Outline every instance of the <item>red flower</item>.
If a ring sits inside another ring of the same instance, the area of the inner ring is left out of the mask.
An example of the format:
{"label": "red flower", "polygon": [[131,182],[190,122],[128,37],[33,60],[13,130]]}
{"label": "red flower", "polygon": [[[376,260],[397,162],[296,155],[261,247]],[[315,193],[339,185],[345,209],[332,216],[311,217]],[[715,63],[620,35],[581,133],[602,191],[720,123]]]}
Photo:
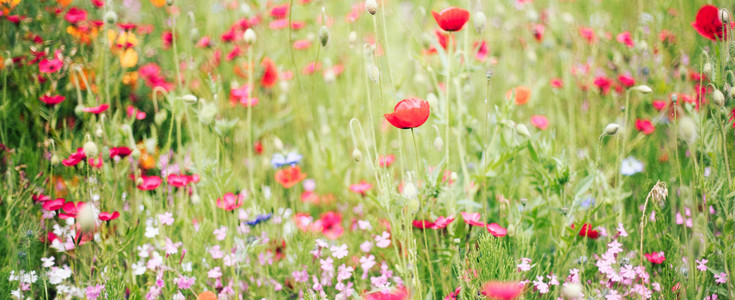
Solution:
{"label": "red flower", "polygon": [[64,101],[65,100],[65,96],[59,95],[43,95],[38,99],[48,105],[52,106],[60,103]]}
{"label": "red flower", "polygon": [[128,117],[133,117],[138,120],[142,120],[145,119],[146,115],[146,113],[142,111],[138,110],[138,109],[131,105],[128,105],[126,110],[127,112]]}
{"label": "red flower", "polygon": [[616,39],[619,42],[626,45],[629,49],[630,48],[634,47],[634,43],[630,33],[628,30],[617,35]]}
{"label": "red flower", "polygon": [[120,216],[119,212],[115,211],[113,213],[103,212],[100,213],[98,217],[100,220],[105,221],[110,221],[116,219]]}
{"label": "red flower", "polygon": [[499,300],[510,300],[518,298],[522,293],[523,289],[523,285],[517,282],[506,282],[492,281],[484,284],[482,289],[480,293],[490,299]]}
{"label": "red flower", "polygon": [[[589,224],[583,224],[583,225],[578,235],[583,237],[585,236],[592,239],[597,239],[599,236],[599,232],[595,230],[593,230],[591,225]],[[572,225],[573,230],[574,229],[574,225]]]}
{"label": "red flower", "polygon": [[634,84],[635,86],[635,81],[633,77],[628,75],[620,75],[618,78],[618,80],[623,86],[628,87],[632,87]]}
{"label": "red flower", "polygon": [[413,226],[420,229],[424,229],[429,228],[433,229],[435,225],[435,223],[427,220],[414,220],[412,223]]}
{"label": "red flower", "polygon": [[612,82],[610,79],[604,76],[597,76],[594,81],[594,85],[598,87],[601,93],[604,95],[608,93],[610,89]]}
{"label": "red flower", "polygon": [[696,20],[690,24],[702,36],[711,40],[716,41],[721,39],[727,35],[727,27],[724,27],[719,15],[719,11],[717,7],[710,5],[706,5],[701,7],[696,16]]}
{"label": "red flower", "polygon": [[391,154],[387,154],[389,155],[383,156],[382,155],[378,157],[379,166],[384,167],[390,167],[390,165],[394,162],[396,158],[395,155]]}
{"label": "red flower", "polygon": [[592,44],[597,41],[595,33],[593,29],[588,27],[580,27],[579,29],[579,33],[583,38],[587,40],[588,44]]}
{"label": "red flower", "polygon": [[261,63],[261,65],[264,69],[264,71],[261,80],[261,85],[264,87],[269,88],[273,86],[277,83],[278,77],[278,71],[276,66],[274,62],[269,58],[265,57]]}
{"label": "red flower", "polygon": [[65,20],[72,24],[76,24],[83,21],[87,19],[87,13],[85,10],[77,8],[78,7],[74,7],[70,9],[69,10],[65,16]]}
{"label": "red flower", "polygon": [[554,88],[559,89],[563,88],[563,83],[562,79],[558,78],[554,78],[550,80],[550,85]]}
{"label": "red flower", "polygon": [[656,110],[661,111],[665,108],[666,104],[666,101],[658,100],[656,100],[652,102],[652,104]]}
{"label": "red flower", "polygon": [[415,128],[420,126],[426,122],[430,114],[430,107],[427,101],[416,98],[407,98],[397,103],[393,113],[387,114],[384,115],[387,121],[397,128],[402,129]]}
{"label": "red flower", "polygon": [[389,288],[386,290],[381,290],[369,293],[366,293],[364,299],[367,300],[399,300],[410,299],[408,290],[405,287],[401,286],[397,288]]}
{"label": "red flower", "polygon": [[350,187],[349,187],[352,192],[360,194],[364,196],[368,190],[369,191],[372,187],[372,185],[364,180],[363,180],[359,183],[350,185]]}
{"label": "red flower", "polygon": [[548,128],[548,120],[545,116],[539,115],[535,115],[531,117],[531,123],[536,127],[542,130],[544,130]]}
{"label": "red flower", "polygon": [[69,158],[62,160],[62,164],[66,166],[74,166],[76,165],[87,158],[86,154],[84,152],[83,148],[78,148],[75,153],[72,153],[69,157]]}
{"label": "red flower", "polygon": [[63,66],[63,61],[59,58],[59,54],[57,52],[57,56],[53,59],[52,60],[46,59],[44,59],[39,62],[39,71],[42,73],[54,73],[60,70]]}
{"label": "red flower", "polygon": [[488,51],[487,42],[483,40],[479,42],[475,42],[474,48],[478,49],[475,55],[475,59],[479,61],[483,62],[487,59]]}
{"label": "red flower", "polygon": [[139,190],[145,190],[147,191],[156,189],[162,183],[162,179],[158,176],[141,176],[143,183],[137,186]]}
{"label": "red flower", "polygon": [[481,217],[480,213],[475,213],[461,212],[461,214],[463,218],[465,223],[474,226],[482,227],[486,227],[486,223],[480,221]]}
{"label": "red flower", "polygon": [[270,14],[273,17],[279,19],[287,17],[289,12],[289,5],[287,4],[283,4],[274,7],[271,9]]}
{"label": "red flower", "polygon": [[663,263],[664,260],[665,262],[665,256],[663,251],[659,252],[647,253],[643,255],[647,258],[647,260],[653,264],[659,264]]}
{"label": "red flower", "polygon": [[325,236],[331,240],[334,240],[338,238],[344,233],[344,229],[341,224],[342,216],[338,213],[330,211],[321,215],[320,219],[314,222],[313,226],[317,231],[321,231]]}
{"label": "red flower", "polygon": [[545,26],[542,24],[537,24],[532,27],[534,37],[539,43],[543,38],[545,30]]}
{"label": "red flower", "polygon": [[[33,194],[32,196],[32,200],[35,202],[43,202],[50,201],[51,199],[49,196],[41,194]],[[2,145],[0,143],[0,149],[2,149]]]}
{"label": "red flower", "polygon": [[635,125],[637,130],[644,133],[644,134],[649,135],[654,132],[655,128],[653,124],[652,124],[650,120],[647,120],[637,119]]}
{"label": "red flower", "polygon": [[261,142],[260,141],[256,141],[254,144],[254,150],[256,154],[262,154],[263,152],[263,146]]}
{"label": "red flower", "polygon": [[62,207],[62,210],[66,213],[61,213],[59,214],[59,218],[63,219],[72,218],[76,218],[76,217],[78,213],[86,204],[85,202],[79,202],[75,203],[70,201],[71,202],[65,202]]}
{"label": "red flower", "polygon": [[240,207],[243,205],[245,198],[245,194],[240,194],[236,196],[232,193],[226,193],[222,198],[218,198],[216,202],[217,207],[224,209],[227,211],[231,211]]}
{"label": "red flower", "polygon": [[455,7],[450,7],[445,9],[438,13],[432,10],[432,14],[437,23],[443,30],[452,32],[461,30],[464,25],[469,19],[470,15],[467,10]]}
{"label": "red flower", "polygon": [[307,174],[305,173],[301,173],[300,166],[291,166],[286,168],[278,170],[275,175],[275,180],[282,185],[285,189],[292,187],[301,181],[306,178]]}
{"label": "red flower", "polygon": [[173,174],[169,174],[167,177],[167,183],[170,185],[180,188],[184,187],[190,183],[195,183],[199,181],[199,176],[197,175],[193,175]]}
{"label": "red flower", "polygon": [[42,206],[44,210],[51,211],[55,211],[61,209],[65,202],[65,198],[57,198],[57,199],[45,201]]}
{"label": "red flower", "polygon": [[502,237],[506,235],[507,233],[507,229],[500,226],[499,224],[495,223],[491,223],[486,225],[486,227],[489,233],[496,237]]}
{"label": "red flower", "polygon": [[441,229],[445,228],[454,221],[454,218],[446,218],[440,215],[434,223],[434,228],[431,229]]}
{"label": "red flower", "polygon": [[91,0],[92,3],[95,7],[100,8],[104,7],[104,1],[102,0]]}
{"label": "red flower", "polygon": [[105,111],[109,108],[109,105],[107,104],[103,104],[95,107],[86,107],[82,109],[82,111],[95,114],[99,114]]}
{"label": "red flower", "polygon": [[127,147],[124,146],[120,147],[110,148],[110,159],[114,159],[116,157],[126,157],[132,153],[131,149]]}

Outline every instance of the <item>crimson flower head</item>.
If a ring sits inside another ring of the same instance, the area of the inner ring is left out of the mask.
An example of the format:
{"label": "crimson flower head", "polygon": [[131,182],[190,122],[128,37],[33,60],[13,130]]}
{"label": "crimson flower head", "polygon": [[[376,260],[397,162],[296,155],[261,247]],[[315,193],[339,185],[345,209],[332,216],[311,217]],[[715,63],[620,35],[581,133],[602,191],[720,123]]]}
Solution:
{"label": "crimson flower head", "polygon": [[273,86],[277,83],[278,77],[278,71],[276,66],[274,62],[270,58],[266,57],[262,61],[261,65],[264,69],[263,74],[261,80],[261,85],[264,87],[269,88]]}
{"label": "crimson flower head", "polygon": [[435,223],[431,221],[427,220],[414,220],[412,223],[413,226],[420,229],[433,228],[435,225]]}
{"label": "crimson flower head", "polygon": [[470,15],[467,10],[455,7],[450,7],[445,9],[438,13],[432,10],[432,14],[437,23],[443,30],[452,32],[461,30],[464,25],[469,19]]}
{"label": "crimson flower head", "polygon": [[480,213],[475,213],[461,212],[461,214],[463,218],[465,223],[474,226],[482,227],[486,227],[486,223],[482,222]]}
{"label": "crimson flower head", "polygon": [[55,211],[61,209],[64,204],[66,200],[63,198],[57,198],[57,199],[45,201],[42,206],[45,210],[50,211]]}
{"label": "crimson flower head", "polygon": [[217,207],[224,209],[227,211],[231,211],[238,208],[244,204],[245,195],[241,193],[236,196],[232,193],[226,193],[222,198],[218,198],[216,202]]}
{"label": "crimson flower head", "polygon": [[158,176],[143,176],[145,175],[141,176],[142,180],[141,184],[137,186],[139,188],[138,189],[147,191],[154,190],[162,183],[162,179]]}
{"label": "crimson flower head", "polygon": [[664,260],[665,262],[665,256],[663,251],[660,252],[646,253],[644,255],[647,259],[647,260],[653,264],[659,264],[663,263]]}
{"label": "crimson flower head", "polygon": [[307,174],[301,172],[300,166],[289,166],[291,167],[284,168],[277,171],[275,175],[275,180],[282,185],[285,189],[292,187],[306,178]]}
{"label": "crimson flower head", "polygon": [[636,129],[641,132],[647,135],[649,135],[654,132],[655,128],[653,124],[652,124],[650,120],[637,119],[635,123]]}
{"label": "crimson flower head", "polygon": [[508,300],[517,299],[522,293],[524,286],[517,282],[506,282],[492,281],[484,284],[482,289],[480,292],[481,294],[490,299],[499,300]]}
{"label": "crimson flower head", "polygon": [[416,128],[424,124],[430,115],[430,107],[427,101],[416,98],[407,98],[397,103],[393,113],[383,115],[387,121],[397,128],[402,129]]}
{"label": "crimson flower head", "polygon": [[39,97],[39,100],[48,105],[53,106],[62,102],[65,100],[65,96],[59,95],[43,95]]}
{"label": "crimson flower head", "polygon": [[486,227],[489,233],[496,237],[502,237],[506,235],[507,233],[507,229],[500,226],[499,224],[495,223],[491,223],[486,225]]}
{"label": "crimson flower head", "polygon": [[109,105],[107,104],[103,104],[95,107],[86,107],[81,110],[84,112],[86,112],[95,114],[99,114],[105,111],[109,108]]}
{"label": "crimson flower head", "polygon": [[727,36],[727,27],[723,28],[723,24],[719,16],[719,11],[717,7],[710,5],[706,5],[701,7],[696,16],[695,21],[691,23],[692,27],[702,36],[711,40],[715,41],[723,39],[723,35]]}
{"label": "crimson flower head", "polygon": [[359,183],[350,185],[350,190],[355,193],[361,194],[363,197],[372,187],[372,185],[364,180],[363,180]]}
{"label": "crimson flower head", "polygon": [[74,166],[78,164],[82,161],[87,159],[87,157],[85,153],[84,152],[83,148],[78,148],[75,153],[72,153],[69,157],[69,158],[62,160],[62,164],[66,166]]}
{"label": "crimson flower head", "polygon": [[119,212],[115,211],[111,213],[107,212],[100,212],[100,213],[98,217],[101,221],[110,221],[116,219],[120,216]]}
{"label": "crimson flower head", "polygon": [[[588,224],[583,224],[582,228],[580,230],[578,235],[582,237],[586,236],[587,237],[593,239],[597,239],[599,236],[599,232],[596,230],[592,230],[592,225]],[[574,225],[572,225],[572,228],[574,228]]]}

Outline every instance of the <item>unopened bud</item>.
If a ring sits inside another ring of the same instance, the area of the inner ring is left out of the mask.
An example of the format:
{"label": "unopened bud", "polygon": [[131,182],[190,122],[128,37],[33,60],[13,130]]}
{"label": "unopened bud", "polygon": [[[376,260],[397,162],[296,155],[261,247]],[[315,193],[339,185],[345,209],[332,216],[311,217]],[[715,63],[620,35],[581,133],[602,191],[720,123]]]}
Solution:
{"label": "unopened bud", "polygon": [[366,0],[365,5],[366,10],[372,15],[375,15],[377,12],[378,5],[376,1],[377,0]]}
{"label": "unopened bud", "polygon": [[633,87],[633,90],[635,90],[643,94],[648,94],[652,92],[652,90],[649,86],[645,85],[640,85]]}
{"label": "unopened bud", "polygon": [[103,136],[104,132],[101,127],[102,126],[97,126],[97,127],[95,131],[95,136],[101,138]]}
{"label": "unopened bud", "polygon": [[441,137],[437,136],[433,143],[436,150],[437,148],[437,151],[441,151],[441,150],[443,147],[443,141]]}
{"label": "unopened bud", "polygon": [[137,147],[133,149],[131,153],[131,157],[135,160],[137,160],[139,159],[141,155],[141,152]]}
{"label": "unopened bud", "polygon": [[109,11],[104,15],[104,19],[107,24],[114,24],[116,23],[118,18],[116,13],[113,11]]}
{"label": "unopened bud", "polygon": [[359,149],[355,148],[352,153],[352,157],[355,162],[358,163],[361,161],[362,157],[361,151]]}
{"label": "unopened bud", "polygon": [[368,67],[368,73],[370,80],[376,83],[378,82],[380,74],[380,70],[379,69],[376,65],[372,64],[371,63]]}
{"label": "unopened bud", "polygon": [[81,116],[83,114],[84,110],[83,111],[84,107],[85,106],[80,105],[76,105],[78,106],[75,106],[74,112],[77,116]]}
{"label": "unopened bud", "polygon": [[723,107],[725,103],[725,99],[724,95],[719,89],[715,89],[713,93],[712,100],[713,98],[713,103],[720,107]]}
{"label": "unopened bud", "polygon": [[248,28],[243,35],[243,40],[244,38],[245,43],[249,44],[253,44],[256,40],[256,35],[253,29],[252,28]]}
{"label": "unopened bud", "polygon": [[403,186],[402,193],[401,193],[406,199],[410,200],[417,199],[418,197],[418,191],[414,184],[413,185],[410,181]]}
{"label": "unopened bud", "polygon": [[712,70],[713,72],[712,65],[708,62],[704,64],[703,69],[702,69],[704,74],[708,75],[708,77],[713,77],[711,76]]}
{"label": "unopened bud", "polygon": [[521,197],[520,202],[522,206],[526,206],[528,202],[527,198],[522,198]]}
{"label": "unopened bud", "polygon": [[172,6],[174,4],[174,0],[166,0],[166,3],[168,6]]}
{"label": "unopened bud", "polygon": [[4,67],[7,68],[11,67],[13,65],[13,61],[12,58],[8,58],[6,59],[5,59],[4,63]]}
{"label": "unopened bud", "polygon": [[190,31],[190,40],[192,43],[196,43],[198,41],[200,34],[200,33],[197,27],[193,27]]}
{"label": "unopened bud", "polygon": [[123,124],[120,128],[121,132],[125,135],[130,135],[132,131],[130,126],[127,124]]}
{"label": "unopened bud", "polygon": [[284,146],[282,141],[277,137],[274,137],[273,140],[274,149],[279,152],[283,152],[283,150]]}
{"label": "unopened bud", "polygon": [[480,34],[484,31],[486,24],[486,15],[481,11],[478,12],[473,15],[473,22],[475,29],[478,34]]}
{"label": "unopened bud", "polygon": [[608,136],[612,136],[616,134],[620,127],[619,125],[614,123],[611,123],[607,125],[604,130],[604,134]]}
{"label": "unopened bud", "polygon": [[201,110],[200,111],[199,116],[200,122],[201,122],[206,125],[211,123],[214,119],[215,116],[217,112],[217,109],[216,104],[212,103],[206,103],[205,101],[205,103]]}
{"label": "unopened bud", "polygon": [[58,165],[60,161],[60,159],[58,155],[54,154],[53,154],[51,158],[51,164],[54,165]]}
{"label": "unopened bud", "polygon": [[95,230],[97,215],[96,217],[94,209],[90,203],[85,204],[78,213],[77,218],[78,223],[82,232],[91,232]]}
{"label": "unopened bud", "polygon": [[167,114],[166,111],[162,110],[161,110],[154,114],[154,122],[158,125],[160,126],[167,118]]}
{"label": "unopened bud", "polygon": [[721,21],[721,22],[726,24],[729,23],[729,15],[726,9],[719,9],[719,17]]}
{"label": "unopened bud", "polygon": [[583,291],[583,287],[578,283],[565,283],[562,288],[562,294],[565,298],[566,299],[580,299],[584,297]]}
{"label": "unopened bud", "polygon": [[194,193],[191,197],[191,200],[192,204],[196,205],[200,203],[201,202],[200,195],[199,197],[198,193]]}
{"label": "unopened bud", "polygon": [[99,153],[98,149],[95,143],[91,141],[87,141],[83,146],[83,148],[84,154],[88,157],[97,157]]}
{"label": "unopened bud", "polygon": [[322,46],[326,46],[328,42],[329,38],[329,31],[327,27],[323,25],[320,29],[319,32],[319,38]]}
{"label": "unopened bud", "polygon": [[517,133],[522,136],[529,137],[530,137],[530,133],[527,127],[523,124],[519,124],[521,123],[517,124],[516,124],[515,128]]}
{"label": "unopened bud", "polygon": [[351,31],[348,36],[348,41],[352,44],[356,43],[358,38],[357,33],[355,31]]}
{"label": "unopened bud", "polygon": [[179,98],[186,104],[196,104],[197,100],[198,100],[197,97],[191,94],[188,94],[181,97]]}
{"label": "unopened bud", "polygon": [[696,140],[698,136],[697,131],[697,126],[695,122],[689,117],[682,117],[679,122],[679,133],[680,137],[688,143],[693,144]]}

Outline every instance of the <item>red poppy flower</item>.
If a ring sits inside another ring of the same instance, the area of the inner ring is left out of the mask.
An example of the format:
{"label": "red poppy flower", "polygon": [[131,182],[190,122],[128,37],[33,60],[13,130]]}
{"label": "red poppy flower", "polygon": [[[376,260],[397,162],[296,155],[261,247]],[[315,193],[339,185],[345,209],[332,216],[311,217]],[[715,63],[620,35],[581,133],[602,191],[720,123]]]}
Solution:
{"label": "red poppy flower", "polygon": [[536,127],[542,130],[544,130],[548,128],[548,120],[545,116],[539,115],[535,115],[531,117],[531,123]]}
{"label": "red poppy flower", "polygon": [[126,157],[132,153],[132,150],[127,147],[124,146],[120,147],[110,148],[110,159],[114,159],[116,157]]}
{"label": "red poppy flower", "polygon": [[309,75],[310,75],[317,71],[321,69],[321,65],[320,63],[310,62],[302,69],[302,74]]}
{"label": "red poppy flower", "polygon": [[626,45],[629,49],[630,48],[634,47],[634,43],[631,35],[629,31],[625,31],[617,35],[616,40],[621,43]]}
{"label": "red poppy flower", "polygon": [[99,114],[105,111],[109,108],[109,105],[107,104],[103,104],[95,107],[86,107],[82,109],[82,111],[95,114]]}
{"label": "red poppy flower", "polygon": [[441,229],[445,228],[454,221],[454,218],[448,218],[441,216],[440,215],[434,223],[434,228],[432,229]]}
{"label": "red poppy flower", "polygon": [[580,36],[587,40],[588,44],[593,44],[597,39],[595,33],[593,29],[588,27],[581,27],[580,26],[579,31]]}
{"label": "red poppy flower", "polygon": [[627,87],[631,87],[635,85],[635,80],[632,76],[626,75],[621,75],[618,77],[618,81],[624,86]]}
{"label": "red poppy flower", "polygon": [[291,166],[278,170],[275,175],[275,180],[279,183],[285,188],[287,189],[297,184],[301,181],[306,178],[307,174],[305,173],[301,173],[300,166]]}
{"label": "red poppy flower", "polygon": [[91,0],[92,3],[95,7],[100,8],[104,7],[104,1],[102,0]]}
{"label": "red poppy flower", "polygon": [[311,45],[311,41],[307,39],[302,39],[304,40],[300,40],[294,41],[293,45],[294,49],[299,50],[303,50],[309,48]]}
{"label": "red poppy flower", "polygon": [[62,164],[66,166],[74,166],[76,165],[87,158],[86,154],[84,152],[83,148],[78,148],[75,153],[72,153],[69,157],[69,158],[62,160]]}
{"label": "red poppy flower", "polygon": [[530,99],[531,92],[529,88],[525,86],[518,86],[506,92],[506,98],[511,98],[514,94],[515,92],[515,97],[514,102],[515,100],[516,105],[525,105]]}
{"label": "red poppy flower", "polygon": [[271,10],[269,14],[273,17],[278,19],[287,17],[289,12],[289,4],[284,4],[273,7]]}
{"label": "red poppy flower", "polygon": [[461,214],[463,218],[465,223],[473,226],[484,227],[486,226],[486,223],[480,221],[481,217],[480,213],[475,213],[461,212]]}
{"label": "red poppy flower", "polygon": [[433,228],[434,228],[435,225],[434,222],[433,222],[426,220],[414,220],[412,223],[413,226],[420,229]]}
{"label": "red poppy flower", "polygon": [[665,256],[663,251],[659,252],[647,253],[644,253],[644,255],[647,259],[647,260],[653,264],[659,264],[663,263],[664,260],[665,262]]}
{"label": "red poppy flower", "polygon": [[87,13],[85,10],[77,8],[78,7],[73,7],[66,13],[65,18],[65,20],[72,24],[76,24],[80,22],[85,21],[87,18]]}
{"label": "red poppy flower", "polygon": [[62,207],[62,210],[65,212],[59,214],[59,218],[63,219],[72,218],[76,218],[76,217],[78,213],[86,204],[85,202],[79,202],[75,203],[70,201],[69,202],[65,202]]}
{"label": "red poppy flower", "polygon": [[430,114],[430,107],[427,101],[416,98],[407,98],[397,103],[394,108],[394,112],[389,114],[384,115],[387,121],[397,128],[402,129],[415,128],[420,126],[426,122]]}
{"label": "red poppy flower", "polygon": [[349,187],[352,192],[360,194],[364,196],[368,190],[369,191],[372,187],[372,185],[364,180],[363,180],[359,183],[350,185],[350,187]]}
{"label": "red poppy flower", "polygon": [[322,232],[328,239],[333,240],[337,239],[344,233],[344,229],[341,224],[342,220],[342,216],[338,213],[330,211],[321,215],[320,219],[314,222],[313,226],[317,230]]}
{"label": "red poppy flower", "polygon": [[486,225],[486,227],[489,233],[496,237],[502,237],[506,235],[507,233],[507,229],[500,226],[499,224],[495,223],[491,223]]}
{"label": "red poppy flower", "polygon": [[649,135],[654,132],[655,128],[653,124],[652,124],[650,120],[647,120],[637,119],[635,125],[637,130],[644,133],[644,134]]}
{"label": "red poppy flower", "polygon": [[652,102],[652,104],[656,110],[661,111],[665,108],[666,104],[666,101],[658,100],[656,100]]}
{"label": "red poppy flower", "polygon": [[88,159],[88,161],[89,165],[95,168],[100,169],[102,168],[103,164],[103,160],[101,156],[96,157],[98,158],[94,158]]}
{"label": "red poppy flower", "polygon": [[57,199],[45,201],[42,206],[44,210],[51,211],[55,211],[61,209],[65,202],[65,198],[57,198]]}
{"label": "red poppy flower", "polygon": [[237,100],[246,107],[257,105],[260,99],[252,97],[251,90],[252,90],[249,85],[246,84],[238,88],[232,88],[230,97],[232,101]]}
{"label": "red poppy flower", "polygon": [[379,166],[384,167],[390,167],[393,162],[394,162],[396,158],[395,155],[391,154],[387,154],[389,155],[382,156],[382,155],[378,157]]}
{"label": "red poppy flower", "polygon": [[542,24],[537,24],[532,27],[533,34],[535,39],[539,42],[543,39],[544,34],[545,30],[545,26]]}
{"label": "red poppy flower", "polygon": [[522,293],[524,286],[517,282],[506,282],[492,281],[484,284],[482,290],[479,292],[490,299],[499,300],[508,300],[517,299]]}
{"label": "red poppy flower", "polygon": [[64,101],[65,100],[65,96],[59,95],[43,95],[38,99],[48,105],[52,106],[60,103]]}
{"label": "red poppy flower", "polygon": [[[177,174],[169,174],[167,177],[167,183],[178,188],[180,188],[184,187],[189,184],[189,183],[194,182],[194,177],[189,175]],[[198,175],[193,175],[196,176],[198,179]]]}
{"label": "red poppy flower", "polygon": [[367,300],[401,300],[410,299],[408,290],[405,287],[401,286],[397,288],[388,288],[385,290],[381,290],[369,293],[366,293],[364,299]]}
{"label": "red poppy flower", "polygon": [[138,109],[131,105],[128,105],[126,110],[127,112],[128,117],[133,117],[138,120],[142,120],[145,119],[146,115],[146,113],[142,111],[138,110]]}
{"label": "red poppy flower", "polygon": [[554,88],[559,89],[563,88],[563,80],[559,78],[554,78],[550,80],[550,85]]}
{"label": "red poppy flower", "polygon": [[724,26],[719,16],[719,11],[717,7],[710,5],[705,5],[700,8],[696,16],[695,21],[691,23],[692,27],[702,36],[711,40],[716,41],[721,39],[727,35],[727,27]]}
{"label": "red poppy flower", "polygon": [[162,179],[158,176],[141,176],[143,183],[137,186],[138,189],[147,191],[156,189],[162,183]]}
{"label": "red poppy flower", "polygon": [[[33,194],[32,196],[32,200],[35,202],[45,202],[51,200],[51,199],[49,196],[41,194]],[[0,146],[0,150],[1,150],[3,145],[1,143]]]}
{"label": "red poppy flower", "polygon": [[[582,228],[580,230],[578,235],[583,237],[585,236],[592,239],[596,239],[599,237],[599,233],[597,230],[593,230],[591,225],[589,224],[583,224]],[[574,223],[572,226],[573,230],[575,228]]]}
{"label": "red poppy flower", "polygon": [[594,81],[594,85],[598,87],[601,93],[604,95],[608,94],[612,84],[612,81],[608,78],[604,76],[597,76]]}
{"label": "red poppy flower", "polygon": [[437,23],[443,30],[452,32],[461,30],[462,28],[469,19],[470,15],[467,10],[455,7],[450,7],[445,9],[438,13],[432,10],[432,14]]}
{"label": "red poppy flower", "polygon": [[118,218],[120,214],[116,211],[115,211],[111,213],[105,212],[100,212],[98,218],[103,221],[110,221]]}
{"label": "red poppy flower", "polygon": [[216,202],[217,207],[224,209],[227,211],[231,211],[240,207],[243,205],[245,198],[245,194],[238,194],[237,196],[232,193],[226,193],[222,198],[218,198]]}
{"label": "red poppy flower", "polygon": [[274,62],[269,58],[265,57],[261,63],[261,65],[264,69],[264,71],[261,80],[261,85],[264,87],[269,88],[273,86],[277,83],[278,77],[278,71],[276,66]]}
{"label": "red poppy flower", "polygon": [[479,42],[475,42],[474,48],[478,50],[475,54],[475,59],[481,62],[483,62],[487,59],[488,51],[487,42],[483,40]]}
{"label": "red poppy flower", "polygon": [[254,150],[256,154],[262,154],[263,152],[263,146],[261,142],[260,141],[256,141],[254,144]]}

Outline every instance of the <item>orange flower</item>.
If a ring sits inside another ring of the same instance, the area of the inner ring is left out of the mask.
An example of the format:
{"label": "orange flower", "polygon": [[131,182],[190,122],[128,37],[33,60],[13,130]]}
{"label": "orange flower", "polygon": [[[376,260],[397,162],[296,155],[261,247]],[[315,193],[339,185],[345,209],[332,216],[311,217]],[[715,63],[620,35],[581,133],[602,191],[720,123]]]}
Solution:
{"label": "orange flower", "polygon": [[124,68],[129,68],[133,67],[137,64],[138,60],[138,56],[137,52],[133,49],[128,48],[120,56],[120,65]]}
{"label": "orange flower", "polygon": [[123,81],[122,79],[123,84],[131,86],[134,91],[138,81],[139,75],[137,71],[133,71],[135,72],[128,72],[123,75]]}
{"label": "orange flower", "polygon": [[85,44],[90,44],[93,39],[97,37],[98,33],[98,28],[95,26],[87,26],[81,27],[72,25],[68,25],[66,30],[68,34],[69,34],[76,39]]}
{"label": "orange flower", "polygon": [[527,103],[529,101],[530,97],[530,93],[531,93],[529,88],[524,86],[519,86],[509,90],[506,94],[506,98],[510,98],[512,97],[514,92],[515,92],[515,101],[517,105],[523,105]]}
{"label": "orange flower", "polygon": [[[86,69],[82,69],[82,73],[85,75],[80,77],[78,72],[72,72],[71,74],[71,78],[72,82],[78,82],[79,86],[81,90],[87,90],[87,84],[88,82],[91,86],[92,91],[96,91],[96,87],[94,84],[95,78],[95,74],[94,70]],[[86,77],[86,83],[84,78],[84,77]]]}
{"label": "orange flower", "polygon": [[69,6],[73,0],[56,0],[57,3],[63,7]]}
{"label": "orange flower", "polygon": [[[215,293],[210,291],[207,291],[200,293],[197,298],[197,300],[217,300],[217,297]],[[151,0],[154,1],[156,0]]]}
{"label": "orange flower", "polygon": [[[154,6],[159,7],[163,7],[166,3],[166,1],[164,0],[151,0],[151,2]],[[200,297],[201,299],[201,294]],[[216,297],[215,298],[216,300]]]}
{"label": "orange flower", "polygon": [[285,188],[290,188],[297,184],[301,181],[306,178],[307,174],[305,173],[301,173],[300,166],[293,166],[278,170],[275,175],[275,180],[279,183]]}
{"label": "orange flower", "polygon": [[2,10],[3,14],[1,15],[8,15],[20,2],[20,0],[0,0],[0,7],[2,7]]}

